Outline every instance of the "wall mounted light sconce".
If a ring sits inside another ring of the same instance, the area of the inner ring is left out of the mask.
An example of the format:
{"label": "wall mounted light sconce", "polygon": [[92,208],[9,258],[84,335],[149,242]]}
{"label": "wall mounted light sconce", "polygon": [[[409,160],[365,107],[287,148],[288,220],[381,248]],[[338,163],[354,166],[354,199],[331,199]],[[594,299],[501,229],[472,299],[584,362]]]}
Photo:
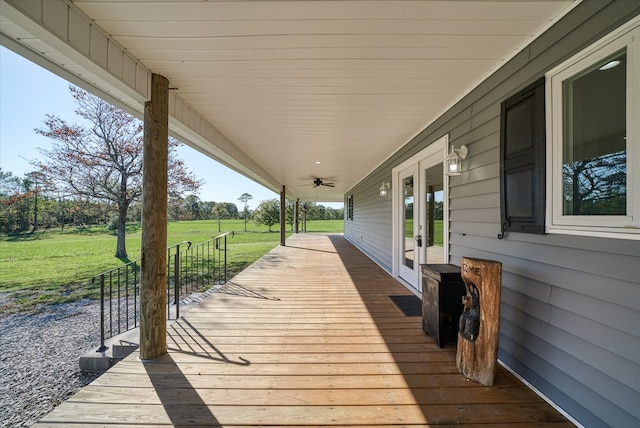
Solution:
{"label": "wall mounted light sconce", "polygon": [[390,185],[390,183],[388,182],[383,182],[380,188],[380,189],[379,193],[380,197],[385,197],[389,195]]}
{"label": "wall mounted light sconce", "polygon": [[466,158],[468,154],[468,149],[466,145],[462,145],[459,149],[455,149],[453,145],[451,145],[451,149],[446,159],[446,167],[447,175],[451,176],[458,175],[462,175],[462,160]]}

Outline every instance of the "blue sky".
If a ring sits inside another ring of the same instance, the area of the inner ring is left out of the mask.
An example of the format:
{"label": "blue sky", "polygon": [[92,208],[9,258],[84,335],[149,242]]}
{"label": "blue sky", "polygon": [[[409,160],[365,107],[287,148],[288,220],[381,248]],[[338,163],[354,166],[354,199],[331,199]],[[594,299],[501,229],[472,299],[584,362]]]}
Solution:
{"label": "blue sky", "polygon": [[[37,147],[50,147],[50,140],[35,133],[33,129],[41,127],[46,114],[56,115],[69,122],[79,122],[80,118],[74,113],[75,104],[68,90],[68,82],[9,50],[0,46],[0,167],[4,171],[20,177],[32,170],[29,161],[40,156]],[[206,182],[201,189],[199,196],[202,201],[231,202],[241,205],[237,198],[245,192],[251,194],[254,198],[249,203],[250,209],[254,209],[261,201],[279,197],[275,193],[186,146],[179,150],[179,156],[184,159],[194,175]],[[318,202],[326,206],[341,207],[342,204]]]}

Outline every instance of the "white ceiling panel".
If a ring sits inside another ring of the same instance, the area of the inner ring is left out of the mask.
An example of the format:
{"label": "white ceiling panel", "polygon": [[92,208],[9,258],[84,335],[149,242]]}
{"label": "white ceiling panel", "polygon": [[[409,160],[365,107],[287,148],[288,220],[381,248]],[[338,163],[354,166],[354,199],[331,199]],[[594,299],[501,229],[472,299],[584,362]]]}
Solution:
{"label": "white ceiling panel", "polygon": [[[322,201],[341,201],[349,189],[534,38],[575,3],[570,0],[526,1],[303,1],[244,1],[75,0],[71,3],[85,14],[146,68],[169,78],[178,95],[247,157],[260,166],[267,177],[253,177],[274,189],[273,179],[288,188],[288,197]],[[311,185],[315,177],[330,179],[337,187],[315,189]],[[241,160],[236,165],[225,156],[226,162],[241,170]],[[73,63],[64,65],[73,71]]]}

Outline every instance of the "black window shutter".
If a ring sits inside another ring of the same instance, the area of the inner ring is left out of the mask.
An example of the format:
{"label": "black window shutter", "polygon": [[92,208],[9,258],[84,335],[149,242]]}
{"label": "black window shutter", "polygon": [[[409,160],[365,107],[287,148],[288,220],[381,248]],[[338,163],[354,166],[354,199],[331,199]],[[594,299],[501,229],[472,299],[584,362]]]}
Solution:
{"label": "black window shutter", "polygon": [[501,166],[501,218],[502,230],[499,237],[503,237],[505,232],[544,233],[545,213],[545,143],[545,102],[544,77],[522,91],[503,102],[501,106],[501,144],[500,148]]}

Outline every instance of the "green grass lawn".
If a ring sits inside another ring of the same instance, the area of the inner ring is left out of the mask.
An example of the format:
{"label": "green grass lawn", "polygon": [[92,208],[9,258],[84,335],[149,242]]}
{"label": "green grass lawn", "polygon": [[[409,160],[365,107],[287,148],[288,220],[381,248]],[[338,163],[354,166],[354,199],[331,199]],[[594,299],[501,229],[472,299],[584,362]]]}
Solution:
{"label": "green grass lawn", "polygon": [[[3,304],[0,298],[0,313],[28,309],[39,303],[50,304],[96,296],[91,286],[91,279],[94,275],[126,263],[114,257],[117,238],[101,228],[77,229],[73,228],[62,231],[58,230],[39,231],[34,233],[4,237],[0,237],[0,293],[11,293],[11,302]],[[221,220],[219,233],[217,220],[172,222],[168,223],[168,246],[187,240],[195,244],[205,241],[222,233],[234,231],[233,236],[227,237],[229,278],[239,272],[280,243],[280,237],[277,225],[273,227],[274,232],[269,232],[267,226],[258,226],[251,222],[247,222],[247,232],[244,232],[244,222],[240,220]],[[329,221],[307,221],[307,232],[343,233],[343,220]],[[131,226],[127,236],[128,259],[132,261],[140,259],[141,232],[139,227]]]}
{"label": "green grass lawn", "polygon": [[[443,237],[444,236],[443,229],[443,220],[434,220],[434,245],[438,245],[443,246]],[[413,238],[413,219],[406,219],[405,222],[405,238]]]}

